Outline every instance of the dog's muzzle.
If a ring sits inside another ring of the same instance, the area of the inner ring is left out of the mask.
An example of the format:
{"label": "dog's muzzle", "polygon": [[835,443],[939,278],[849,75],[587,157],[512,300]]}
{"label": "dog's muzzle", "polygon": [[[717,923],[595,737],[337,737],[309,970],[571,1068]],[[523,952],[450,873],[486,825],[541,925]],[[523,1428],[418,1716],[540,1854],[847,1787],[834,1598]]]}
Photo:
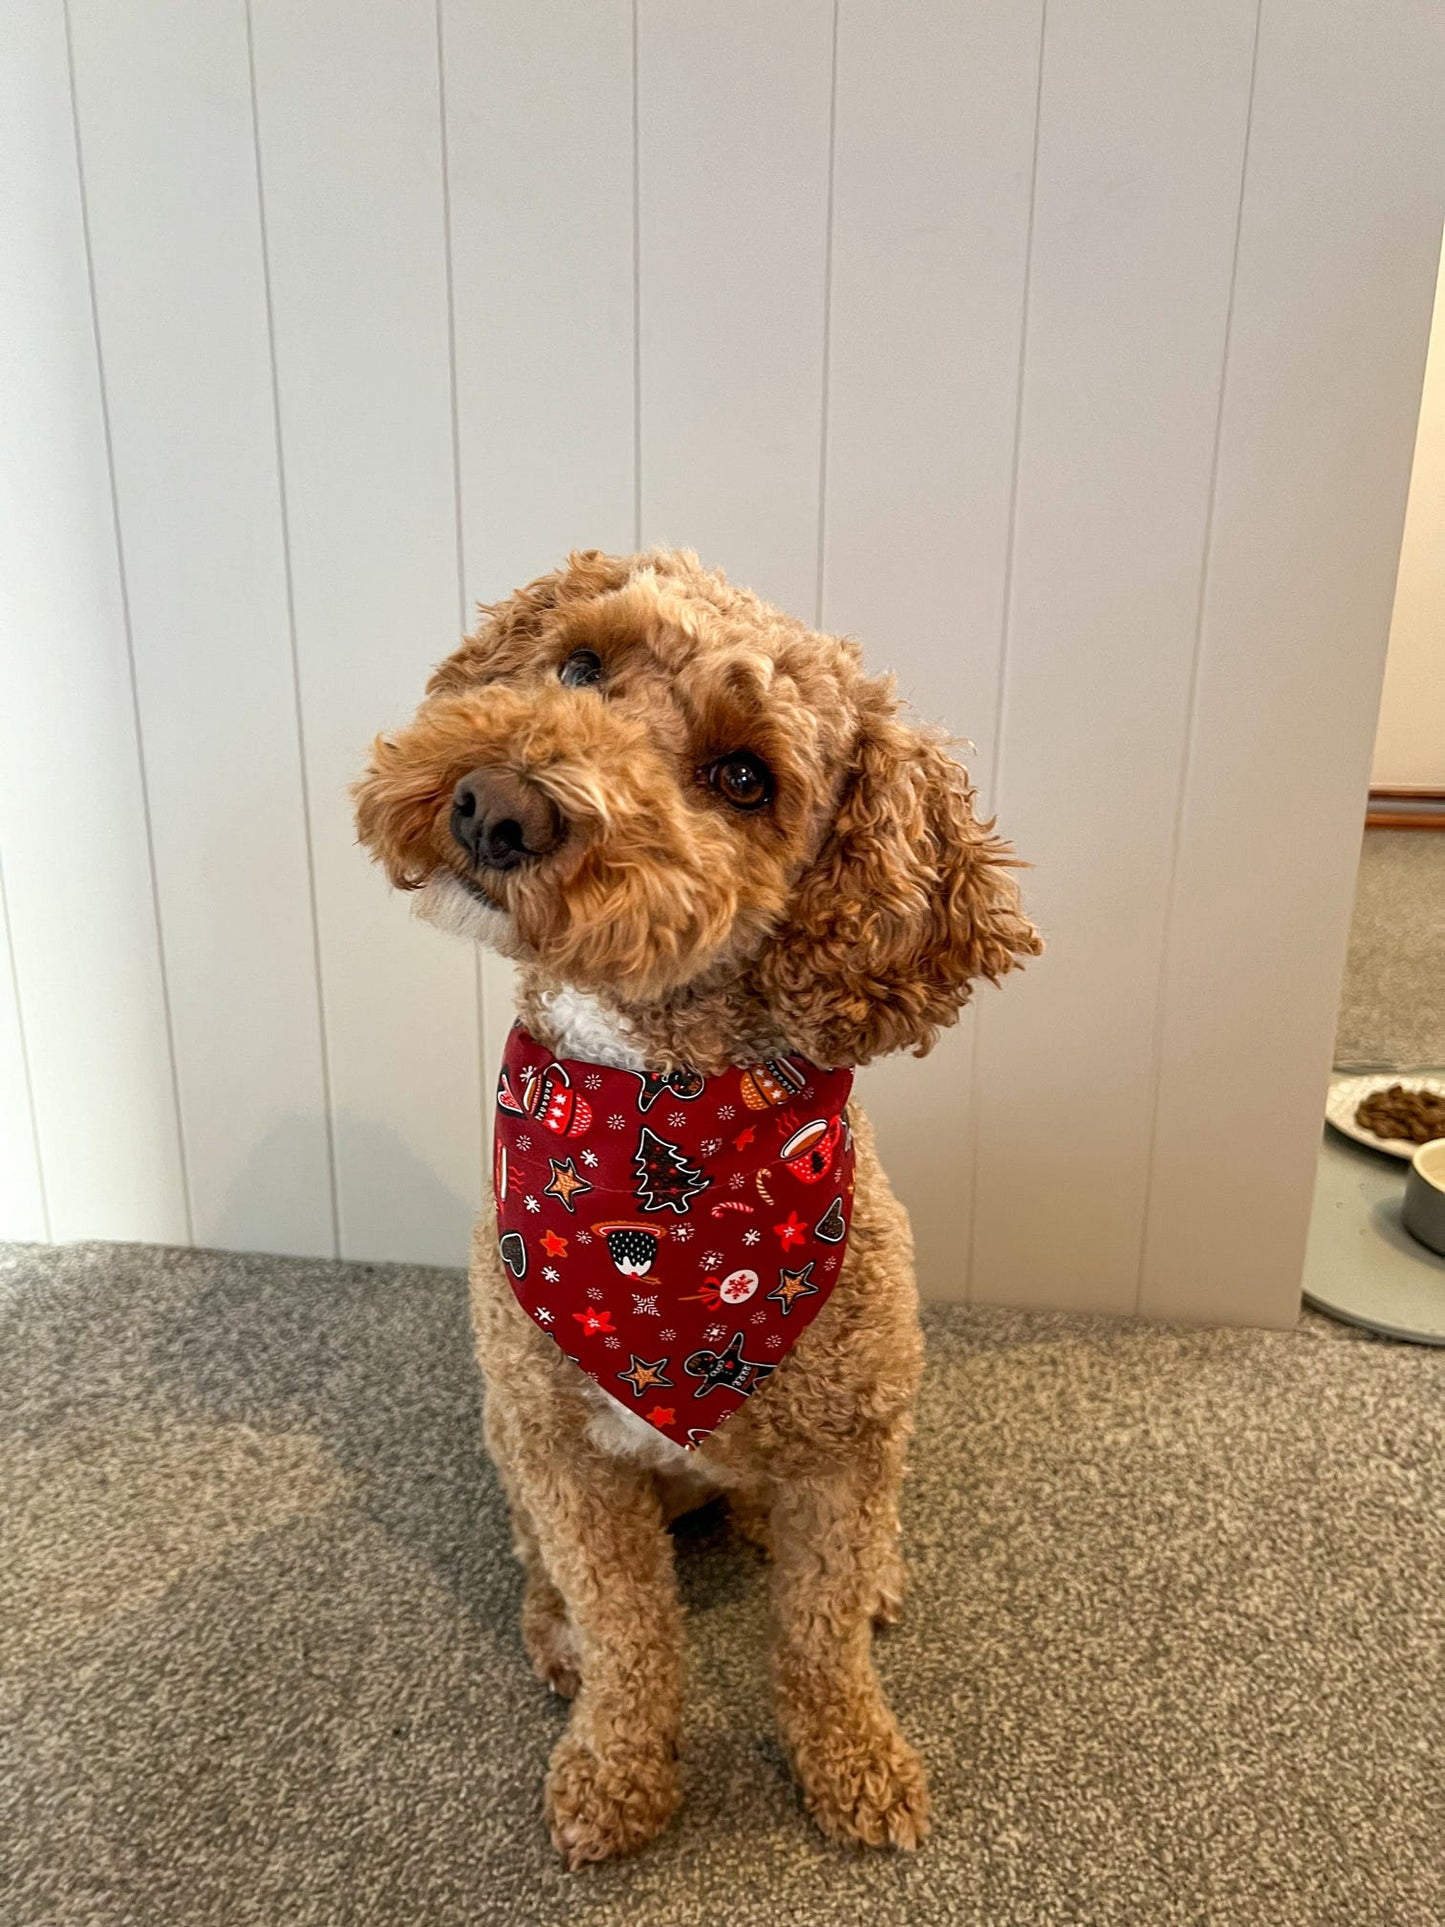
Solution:
{"label": "dog's muzzle", "polygon": [[451,835],[476,870],[508,871],[552,853],[564,842],[569,826],[552,800],[522,775],[501,768],[481,766],[466,774],[455,786],[449,822]]}

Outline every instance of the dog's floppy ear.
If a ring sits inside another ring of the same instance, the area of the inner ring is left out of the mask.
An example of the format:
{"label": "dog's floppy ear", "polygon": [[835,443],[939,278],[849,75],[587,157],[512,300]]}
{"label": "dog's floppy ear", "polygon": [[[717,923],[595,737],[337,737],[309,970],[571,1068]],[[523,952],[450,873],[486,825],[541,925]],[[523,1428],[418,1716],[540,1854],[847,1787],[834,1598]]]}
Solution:
{"label": "dog's floppy ear", "polygon": [[944,738],[899,721],[890,680],[868,685],[855,755],[830,832],[813,864],[800,880],[785,921],[759,961],[760,986],[787,1040],[823,1066],[855,1065],[906,1047],[923,1056],[956,1017],[977,978],[997,979],[1043,948],[1040,937],[1021,909],[1011,848],[975,817],[967,772],[947,754]]}

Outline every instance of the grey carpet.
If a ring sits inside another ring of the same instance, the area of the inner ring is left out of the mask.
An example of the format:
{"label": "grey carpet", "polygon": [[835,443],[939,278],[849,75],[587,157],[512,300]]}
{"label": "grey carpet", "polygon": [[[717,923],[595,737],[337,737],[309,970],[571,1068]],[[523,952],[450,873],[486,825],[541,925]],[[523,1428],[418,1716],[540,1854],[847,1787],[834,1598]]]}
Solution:
{"label": "grey carpet", "polygon": [[638,1861],[567,1876],[556,1867],[539,1822],[539,1780],[565,1712],[528,1675],[515,1631],[518,1588],[494,1481],[482,1454],[462,1282],[456,1273],[121,1247],[0,1251],[0,1408],[4,1423],[0,1743],[0,1917],[7,1927],[191,1923],[443,1927],[462,1922],[632,1927],[852,1927],[909,1922],[963,1927],[1424,1926],[1445,1917],[1442,1653],[1445,1649],[1445,1357],[1303,1327],[1298,1333],[1188,1332],[1083,1319],[937,1308],[928,1313],[930,1359],[906,1519],[914,1582],[903,1625],[879,1643],[886,1684],[934,1774],[936,1836],[916,1858],[869,1857],[828,1847],[800,1813],[771,1733],[764,1681],[762,1582],[756,1556],[705,1514],[680,1532],[691,1650],[684,1814]]}
{"label": "grey carpet", "polygon": [[1344,1067],[1399,1069],[1445,1067],[1445,833],[1372,830],[1364,834],[1346,971],[1338,1018],[1336,1062]]}

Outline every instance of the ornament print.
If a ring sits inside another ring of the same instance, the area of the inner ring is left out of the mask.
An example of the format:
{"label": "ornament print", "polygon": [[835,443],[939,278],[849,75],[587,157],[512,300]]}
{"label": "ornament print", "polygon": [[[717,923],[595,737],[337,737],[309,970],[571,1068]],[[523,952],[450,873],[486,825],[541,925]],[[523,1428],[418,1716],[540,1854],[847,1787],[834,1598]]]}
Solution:
{"label": "ornament print", "polygon": [[493,1165],[500,1258],[521,1311],[605,1394],[684,1450],[694,1450],[787,1364],[787,1353],[826,1304],[839,1277],[853,1204],[854,1148],[847,1118],[851,1072],[822,1070],[791,1054],[706,1077],[692,1070],[645,1073],[553,1057],[517,1024],[509,1037],[498,1083]]}

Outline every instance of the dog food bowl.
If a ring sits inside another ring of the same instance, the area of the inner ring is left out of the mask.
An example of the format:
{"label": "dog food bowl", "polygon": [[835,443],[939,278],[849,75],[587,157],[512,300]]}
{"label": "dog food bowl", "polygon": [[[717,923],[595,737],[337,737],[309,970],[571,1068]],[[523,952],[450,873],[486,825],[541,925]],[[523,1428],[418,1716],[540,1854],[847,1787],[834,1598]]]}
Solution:
{"label": "dog food bowl", "polygon": [[1445,1257],[1445,1137],[1426,1142],[1415,1151],[1407,1179],[1402,1210],[1402,1222],[1413,1237],[1433,1252]]}

